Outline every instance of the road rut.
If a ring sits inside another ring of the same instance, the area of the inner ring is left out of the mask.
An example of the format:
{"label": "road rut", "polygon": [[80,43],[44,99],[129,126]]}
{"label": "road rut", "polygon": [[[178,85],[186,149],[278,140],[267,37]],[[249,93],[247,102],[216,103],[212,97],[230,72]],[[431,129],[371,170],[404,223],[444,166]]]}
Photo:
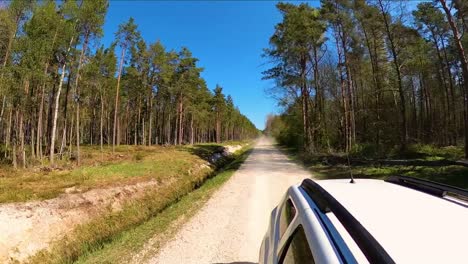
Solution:
{"label": "road rut", "polygon": [[173,264],[186,263],[257,263],[259,249],[263,237],[267,229],[271,211],[279,202],[290,185],[298,183],[303,179],[312,176],[308,172],[288,159],[285,155],[275,148],[271,139],[262,136],[257,142],[251,154],[240,168],[222,188],[216,192],[199,212],[183,226],[173,239],[163,246],[157,255],[150,259],[149,263]]}

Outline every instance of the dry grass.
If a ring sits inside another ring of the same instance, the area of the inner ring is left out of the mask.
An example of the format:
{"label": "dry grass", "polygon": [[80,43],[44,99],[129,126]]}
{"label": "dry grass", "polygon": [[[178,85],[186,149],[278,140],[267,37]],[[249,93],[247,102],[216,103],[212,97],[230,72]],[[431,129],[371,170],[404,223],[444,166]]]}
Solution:
{"label": "dry grass", "polygon": [[169,178],[179,177],[191,174],[193,169],[207,163],[205,159],[220,145],[206,145],[184,146],[177,147],[173,146],[168,147],[156,146],[149,147],[139,146],[118,146],[114,154],[108,146],[101,152],[98,146],[82,146],[82,167],[77,167],[75,162],[62,160],[57,163],[57,167],[53,170],[46,166],[40,166],[24,169],[15,170],[8,166],[0,167],[0,203],[50,199],[58,196],[68,188],[73,187],[79,190],[84,191],[94,188],[123,185],[154,179],[158,181],[164,181]]}
{"label": "dry grass", "polygon": [[[48,250],[42,251],[30,259],[29,263],[71,263],[77,261],[91,263],[115,263],[130,258],[131,254],[141,249],[147,240],[159,233],[166,232],[173,222],[181,216],[194,213],[201,203],[207,200],[210,194],[224,182],[225,182],[247,157],[249,146],[244,149],[229,159],[230,163],[217,177],[205,170],[201,170],[197,173],[190,173],[190,177],[177,177],[173,184],[167,185],[155,192],[149,191],[143,198],[126,202],[121,211],[114,212],[110,211],[86,224],[80,226],[62,240],[58,241]],[[179,161],[173,160],[174,165],[167,165],[169,171],[185,166],[187,161]],[[157,162],[160,160],[146,157],[144,161]],[[193,149],[179,150],[181,152],[193,153]]]}

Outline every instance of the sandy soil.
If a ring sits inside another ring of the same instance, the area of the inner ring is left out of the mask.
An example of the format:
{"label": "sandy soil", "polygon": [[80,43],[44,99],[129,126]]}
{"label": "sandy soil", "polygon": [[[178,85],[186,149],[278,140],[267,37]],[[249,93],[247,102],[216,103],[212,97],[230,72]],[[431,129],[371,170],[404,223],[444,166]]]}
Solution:
{"label": "sandy soil", "polygon": [[287,159],[287,157],[274,147],[272,141],[267,138],[261,138],[257,143],[252,153],[241,167],[221,189],[217,191],[202,209],[190,220],[184,226],[177,234],[173,240],[169,241],[148,263],[174,264],[185,263],[257,263],[258,259],[258,254],[262,239],[267,229],[270,212],[278,204],[288,187],[311,175],[303,169]]}
{"label": "sandy soil", "polygon": [[158,183],[155,181],[149,181],[131,185],[101,189],[96,189],[81,193],[75,193],[80,190],[69,189],[65,194],[50,200],[21,203],[0,204],[0,263],[7,263],[17,261],[23,261],[28,257],[39,251],[48,247],[51,242],[61,238],[79,224],[83,223],[95,216],[103,210],[110,207],[113,210],[119,210],[124,200],[132,199],[144,193],[147,188],[157,187]]}

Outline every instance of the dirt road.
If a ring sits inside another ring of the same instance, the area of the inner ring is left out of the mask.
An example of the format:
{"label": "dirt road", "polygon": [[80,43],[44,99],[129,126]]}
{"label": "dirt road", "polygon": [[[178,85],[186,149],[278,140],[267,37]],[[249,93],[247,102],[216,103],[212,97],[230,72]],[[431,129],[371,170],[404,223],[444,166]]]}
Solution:
{"label": "dirt road", "polygon": [[178,233],[173,240],[169,242],[161,249],[159,254],[151,259],[150,263],[172,264],[187,263],[256,263],[258,259],[258,253],[262,238],[266,231],[271,210],[278,204],[288,187],[293,184],[298,183],[303,179],[311,176],[305,170],[288,160],[286,156],[274,147],[272,141],[267,138],[261,138],[257,143],[252,153],[236,173]]}

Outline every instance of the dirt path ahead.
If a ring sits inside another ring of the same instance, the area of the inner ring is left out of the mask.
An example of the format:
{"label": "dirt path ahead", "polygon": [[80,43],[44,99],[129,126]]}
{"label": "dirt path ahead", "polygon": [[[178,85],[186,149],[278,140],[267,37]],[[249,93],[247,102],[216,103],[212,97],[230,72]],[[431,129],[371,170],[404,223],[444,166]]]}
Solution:
{"label": "dirt path ahead", "polygon": [[269,216],[273,208],[278,204],[288,187],[311,175],[300,167],[288,160],[286,156],[274,147],[270,139],[263,137],[257,143],[252,153],[237,172],[233,176],[179,232],[176,236],[161,249],[159,254],[151,259],[150,263],[172,264],[187,263],[257,263],[260,244],[268,226]]}

